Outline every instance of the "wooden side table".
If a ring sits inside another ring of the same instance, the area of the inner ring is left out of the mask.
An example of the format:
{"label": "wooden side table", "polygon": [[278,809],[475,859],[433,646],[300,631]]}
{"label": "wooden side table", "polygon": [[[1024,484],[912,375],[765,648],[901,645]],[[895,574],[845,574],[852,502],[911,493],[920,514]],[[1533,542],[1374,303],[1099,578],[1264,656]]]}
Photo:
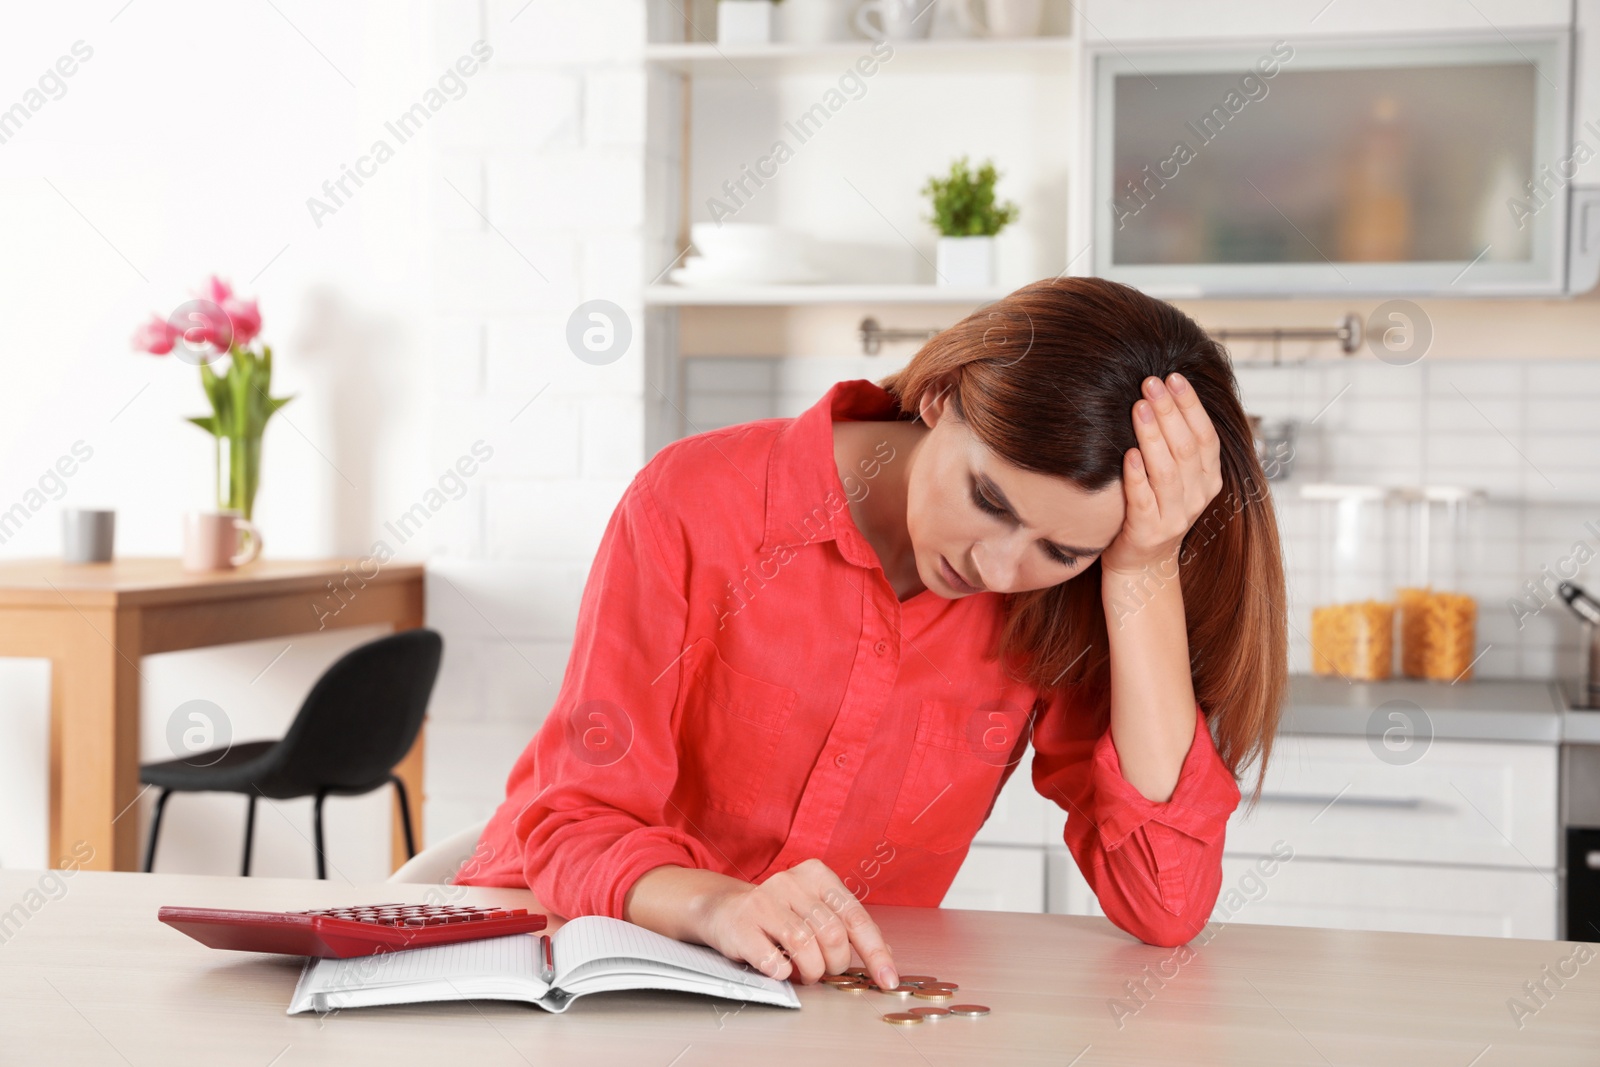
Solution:
{"label": "wooden side table", "polygon": [[[0,562],[0,656],[45,658],[52,662],[49,799],[49,864],[61,867],[87,844],[94,853],[77,864],[88,869],[136,871],[140,865],[138,819],[129,815],[139,797],[140,661],[143,655],[386,622],[398,631],[424,625],[424,567],[419,564],[383,564],[358,559],[258,560],[236,570],[197,574],[185,572],[177,558],[131,558],[96,564],[67,564],[56,558]],[[395,772],[408,791],[419,851],[423,846],[423,738],[422,734]],[[390,834],[393,865],[397,868],[407,858],[398,810]]]}

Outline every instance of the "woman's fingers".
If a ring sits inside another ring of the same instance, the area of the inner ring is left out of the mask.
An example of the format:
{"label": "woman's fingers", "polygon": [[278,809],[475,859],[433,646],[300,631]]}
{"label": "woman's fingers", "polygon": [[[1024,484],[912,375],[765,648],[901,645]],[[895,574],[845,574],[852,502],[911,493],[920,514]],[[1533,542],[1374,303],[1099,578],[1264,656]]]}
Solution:
{"label": "woman's fingers", "polygon": [[736,933],[732,951],[724,953],[735,959],[742,959],[768,977],[781,981],[790,977],[794,969],[788,956],[777,942],[756,925],[748,925],[740,928]]}
{"label": "woman's fingers", "polygon": [[820,860],[810,860],[773,876],[754,890],[740,928],[739,946],[744,958],[770,977],[789,977],[808,984],[829,973],[841,973],[849,967],[853,948],[878,983],[888,989],[899,982],[892,958],[879,930],[860,902]]}
{"label": "woman's fingers", "polygon": [[851,948],[855,950],[874,979],[885,988],[893,987],[899,980],[891,955],[878,927],[859,900],[848,889],[833,871],[819,860],[809,860],[791,870],[834,916],[834,924],[820,927],[829,973],[840,973],[849,966]]}
{"label": "woman's fingers", "polygon": [[1175,395],[1161,379],[1151,376],[1144,384],[1145,396],[1153,406],[1165,441],[1173,457],[1187,474],[1191,470],[1198,471],[1201,454],[1200,443]]}
{"label": "woman's fingers", "polygon": [[847,931],[849,942],[863,961],[864,966],[882,988],[891,988],[899,983],[898,973],[889,950],[876,923],[871,919],[863,905],[846,890],[843,895],[847,898],[835,910]]}
{"label": "woman's fingers", "polygon": [[821,967],[819,974],[841,973],[850,965],[851,955],[848,933],[841,919],[826,899],[811,899],[804,911],[796,910],[807,929],[809,937],[820,955]]}
{"label": "woman's fingers", "polygon": [[1183,476],[1176,459],[1170,450],[1155,406],[1147,399],[1142,399],[1134,404],[1133,419],[1145,475],[1156,498],[1161,515],[1165,516],[1179,509],[1182,497]]}
{"label": "woman's fingers", "polygon": [[1183,416],[1198,445],[1203,467],[1209,471],[1216,471],[1220,454],[1220,440],[1213,423],[1194,390],[1182,375],[1175,372],[1168,377],[1166,384],[1178,409]]}
{"label": "woman's fingers", "polygon": [[1193,447],[1193,461],[1183,460],[1186,490],[1186,508],[1189,517],[1197,516],[1221,489],[1220,441],[1209,415],[1193,389],[1182,376],[1174,372],[1166,382],[1176,416],[1181,416],[1189,444],[1175,447],[1175,453],[1181,454]]}
{"label": "woman's fingers", "polygon": [[1159,517],[1159,507],[1145,468],[1140,448],[1132,448],[1125,453],[1123,479],[1127,517]]}
{"label": "woman's fingers", "polygon": [[795,971],[795,976],[804,984],[816,983],[826,971],[823,957],[814,930],[804,918],[792,908],[787,908],[787,915],[778,915],[764,931],[781,945]]}

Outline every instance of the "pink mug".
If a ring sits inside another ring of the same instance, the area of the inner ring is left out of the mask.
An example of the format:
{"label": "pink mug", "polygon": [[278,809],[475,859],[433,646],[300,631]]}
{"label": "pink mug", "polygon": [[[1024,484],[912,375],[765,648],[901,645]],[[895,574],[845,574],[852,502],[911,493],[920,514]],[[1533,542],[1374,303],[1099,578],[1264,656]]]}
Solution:
{"label": "pink mug", "polygon": [[[183,569],[193,572],[226,570],[245,565],[258,557],[262,548],[261,534],[254,524],[232,511],[216,512],[189,511],[183,515]],[[248,536],[248,546],[241,551],[239,545],[241,534]]]}

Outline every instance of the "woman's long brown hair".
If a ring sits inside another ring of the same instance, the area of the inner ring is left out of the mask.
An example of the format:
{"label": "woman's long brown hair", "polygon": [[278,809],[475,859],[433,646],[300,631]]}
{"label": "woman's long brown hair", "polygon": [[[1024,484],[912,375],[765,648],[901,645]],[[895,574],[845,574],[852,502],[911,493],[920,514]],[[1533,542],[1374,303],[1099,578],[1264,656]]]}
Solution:
{"label": "woman's long brown hair", "polygon": [[[1254,804],[1274,739],[1288,678],[1285,585],[1275,512],[1227,352],[1179,309],[1122,284],[1092,277],[1062,277],[1032,283],[976,311],[928,341],[905,368],[876,382],[897,398],[903,418],[916,418],[924,396],[948,390],[955,414],[990,451],[1015,467],[1064,478],[1089,493],[1120,482],[1124,453],[1138,444],[1131,420],[1144,378],[1179,372],[1193,386],[1219,436],[1222,489],[1187,534],[1177,557],[1195,692],[1220,755],[1236,779],[1258,759]],[[999,653],[1013,673],[1045,695],[1074,686],[1108,723],[1111,663],[1098,560],[1074,579],[1045,589],[1007,595]]]}

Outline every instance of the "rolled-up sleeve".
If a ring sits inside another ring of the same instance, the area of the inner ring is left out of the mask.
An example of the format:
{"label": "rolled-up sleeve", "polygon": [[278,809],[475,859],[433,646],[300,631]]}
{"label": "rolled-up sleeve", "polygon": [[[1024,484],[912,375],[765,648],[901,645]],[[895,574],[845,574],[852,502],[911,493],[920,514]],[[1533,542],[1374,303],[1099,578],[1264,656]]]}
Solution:
{"label": "rolled-up sleeve", "polygon": [[1036,789],[1067,811],[1064,841],[1107,917],[1120,928],[1147,943],[1172,946],[1191,940],[1207,922],[1220,890],[1222,854],[1227,821],[1240,802],[1239,786],[1216,750],[1200,705],[1195,705],[1195,732],[1172,796],[1165,802],[1150,801],[1123,777],[1109,727],[1095,734],[1085,725],[1097,718],[1073,705],[1069,696],[1057,696],[1050,701],[1035,727],[1032,773]]}
{"label": "rolled-up sleeve", "polygon": [[488,861],[486,874],[465,884],[502,884],[515,870],[547,909],[566,917],[595,914],[621,918],[626,894],[641,874],[662,864],[711,869],[717,866],[705,843],[671,825],[667,814],[679,767],[673,727],[688,609],[685,593],[688,556],[681,525],[664,517],[651,486],[649,465],[629,485],[604,531],[582,595],[573,645],[559,694],[546,720],[510,773],[506,798],[482,837],[499,858]]}

